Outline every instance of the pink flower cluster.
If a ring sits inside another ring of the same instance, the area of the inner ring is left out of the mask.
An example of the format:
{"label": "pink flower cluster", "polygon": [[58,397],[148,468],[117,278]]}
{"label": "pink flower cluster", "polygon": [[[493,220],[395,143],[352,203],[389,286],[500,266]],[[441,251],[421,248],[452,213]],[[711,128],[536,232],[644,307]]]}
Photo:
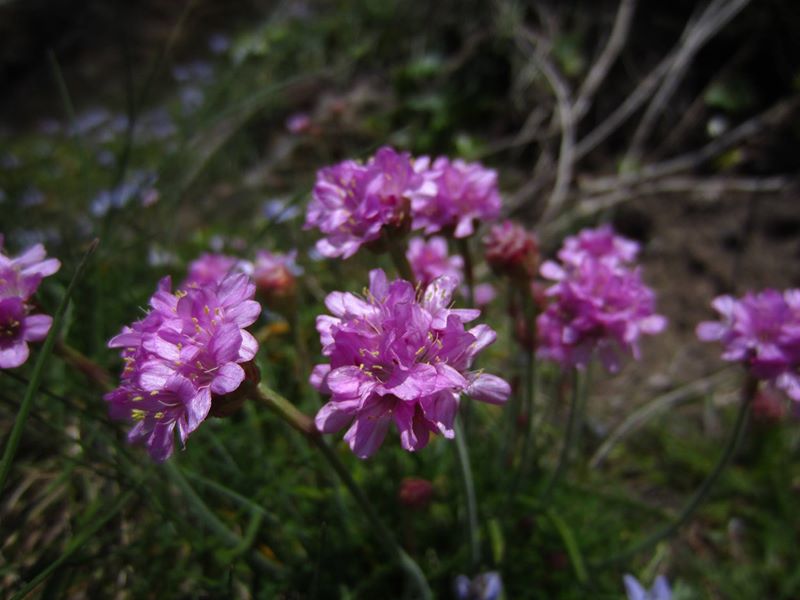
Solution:
{"label": "pink flower cluster", "polygon": [[[253,298],[256,288],[245,274],[222,274],[222,278],[202,281],[192,276],[182,288],[172,293],[170,278],[164,278],[150,301],[151,309],[143,319],[123,328],[122,332],[108,342],[110,348],[121,348],[125,365],[120,386],[105,396],[112,418],[132,420],[135,424],[127,439],[132,443],[145,443],[153,459],[161,463],[172,454],[175,428],[184,446],[188,437],[208,415],[212,404],[212,396],[221,396],[236,391],[246,376],[241,364],[254,358],[258,346],[256,340],[244,328],[253,323],[260,313],[260,306]],[[209,261],[218,266],[224,261]]]}
{"label": "pink flower cluster", "polygon": [[497,186],[497,173],[480,165],[441,157],[432,162],[426,156],[414,161],[408,153],[399,153],[388,147],[383,147],[364,164],[349,160],[319,171],[306,216],[305,229],[317,228],[326,236],[317,242],[317,249],[323,256],[348,258],[357,252],[362,245],[377,241],[388,229],[410,226],[415,229],[424,229],[427,234],[443,230],[454,231],[455,237],[466,237],[474,232],[474,219],[490,220],[499,215],[501,201]]}
{"label": "pink flower cluster", "polygon": [[52,317],[41,314],[33,314],[34,308],[31,302],[31,298],[38,288],[43,278],[54,274],[60,267],[60,262],[56,259],[47,259],[45,249],[41,244],[37,244],[25,251],[22,255],[13,258],[2,252],[4,236],[0,235],[0,369],[15,368],[25,363],[29,356],[28,342],[40,341],[45,338],[52,324]]}
{"label": "pink flower cluster", "polygon": [[440,236],[435,236],[426,241],[420,237],[415,237],[409,240],[409,246],[406,255],[416,281],[425,286],[437,278],[446,275],[459,281],[463,280],[463,257],[456,255],[450,256],[446,239]]}
{"label": "pink flower cluster", "polygon": [[630,354],[637,360],[639,356],[638,340],[644,334],[657,334],[666,327],[666,318],[655,313],[655,294],[642,282],[639,268],[630,266],[639,249],[636,243],[616,235],[609,226],[591,230],[585,230],[577,236],[568,238],[558,254],[561,264],[550,261],[544,263],[540,271],[542,276],[556,282],[545,292],[551,303],[537,318],[538,352],[540,357],[556,361],[565,367],[585,368],[595,354],[609,371],[616,372],[620,367],[620,354]]}
{"label": "pink flower cluster", "polygon": [[506,220],[501,223],[492,226],[483,240],[486,260],[492,269],[499,274],[506,274],[514,278],[525,280],[532,280],[536,275],[539,259],[539,245],[536,236],[528,231],[520,224],[510,220]]}
{"label": "pink flower cluster", "polygon": [[722,358],[727,361],[742,363],[754,377],[767,381],[784,390],[792,399],[800,401],[800,289],[791,289],[783,292],[768,289],[758,293],[748,293],[739,300],[728,295],[716,298],[711,305],[721,316],[721,321],[701,322],[697,328],[697,336],[704,341],[719,341],[724,347]]}
{"label": "pink flower cluster", "polygon": [[479,401],[497,404],[505,402],[510,394],[509,384],[498,377],[471,369],[475,356],[495,340],[496,334],[488,325],[478,325],[466,331],[464,324],[478,317],[479,310],[451,308],[451,299],[458,282],[447,276],[434,280],[418,298],[412,283],[399,279],[389,283],[382,269],[370,271],[370,286],[365,298],[342,292],[333,292],[325,299],[332,316],[322,315],[316,319],[324,354],[331,363],[316,365],[310,379],[312,386],[332,398],[316,415],[316,425],[322,433],[334,433],[350,423],[345,439],[359,458],[370,457],[381,444],[392,421],[399,431],[402,447],[410,452],[427,446],[430,434],[438,432],[449,438],[454,437],[454,421],[462,392]]}

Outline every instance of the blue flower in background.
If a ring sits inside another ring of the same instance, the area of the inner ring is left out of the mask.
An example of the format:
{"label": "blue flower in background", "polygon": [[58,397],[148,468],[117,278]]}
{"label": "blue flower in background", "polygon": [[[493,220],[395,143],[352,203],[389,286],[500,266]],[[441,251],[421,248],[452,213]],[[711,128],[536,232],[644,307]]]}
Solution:
{"label": "blue flower in background", "polygon": [[638,580],[630,574],[626,574],[623,579],[628,599],[629,600],[671,600],[672,596],[671,590],[666,578],[663,576],[658,576],[655,580],[651,590],[646,590]]}
{"label": "blue flower in background", "polygon": [[471,581],[467,576],[463,575],[457,576],[454,583],[455,600],[499,600],[502,592],[502,581],[498,572],[493,571],[481,574],[477,576]]}

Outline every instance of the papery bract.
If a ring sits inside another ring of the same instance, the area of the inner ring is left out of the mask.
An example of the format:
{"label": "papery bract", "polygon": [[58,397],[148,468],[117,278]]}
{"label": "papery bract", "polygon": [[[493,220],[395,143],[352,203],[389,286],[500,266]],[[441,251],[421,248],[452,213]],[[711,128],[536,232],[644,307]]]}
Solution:
{"label": "papery bract", "polygon": [[373,454],[382,443],[391,423],[399,429],[402,448],[412,452],[427,445],[431,433],[439,432],[451,439],[454,435],[454,422],[461,393],[481,401],[499,404],[505,402],[510,392],[509,384],[498,377],[470,369],[475,356],[495,339],[496,333],[485,324],[466,330],[464,324],[479,316],[478,310],[451,308],[451,298],[458,281],[449,277],[442,277],[430,283],[419,298],[411,283],[399,279],[389,283],[382,269],[370,271],[370,286],[365,298],[343,292],[332,292],[326,299],[326,306],[333,316],[321,315],[316,319],[324,354],[331,362],[315,366],[309,381],[320,391],[333,397],[316,415],[316,425],[322,433],[333,433],[350,423],[345,439],[358,457],[365,458]]}
{"label": "papery bract", "polygon": [[505,274],[517,279],[528,280],[533,279],[537,272],[539,257],[539,246],[536,237],[531,233],[525,230],[520,224],[510,220],[506,220],[501,223],[492,226],[483,240],[486,260],[492,269],[499,274]]}

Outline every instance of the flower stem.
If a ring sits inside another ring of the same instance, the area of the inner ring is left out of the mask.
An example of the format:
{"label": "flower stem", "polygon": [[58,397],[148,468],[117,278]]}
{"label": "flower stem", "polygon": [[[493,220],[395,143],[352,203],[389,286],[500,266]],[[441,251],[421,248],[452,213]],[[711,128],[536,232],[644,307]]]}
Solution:
{"label": "flower stem", "polygon": [[565,440],[561,450],[556,469],[547,484],[539,499],[544,506],[548,503],[552,494],[565,474],[568,466],[572,448],[576,443],[581,425],[581,416],[583,401],[585,394],[586,377],[582,376],[579,370],[574,370],[572,397]]}
{"label": "flower stem", "polygon": [[474,297],[474,270],[472,257],[468,238],[459,238],[457,241],[460,253],[463,259],[464,265],[465,284],[467,289],[467,299],[466,297],[467,306],[471,308],[475,306]]}
{"label": "flower stem", "polygon": [[430,600],[433,596],[424,574],[418,564],[402,549],[381,519],[368,498],[355,481],[334,450],[322,439],[311,418],[300,411],[286,399],[262,383],[258,387],[258,398],[296,430],[304,434],[310,443],[319,450],[366,515],[385,550],[395,559],[414,583],[421,598]]}
{"label": "flower stem", "polygon": [[656,531],[647,537],[619,553],[591,565],[600,568],[623,561],[649,548],[678,531],[688,520],[708,495],[712,488],[732,459],[743,435],[748,418],[750,406],[758,388],[758,380],[748,375],[742,390],[742,394],[734,427],[724,449],[722,454],[714,468],[674,520]]}
{"label": "flower stem", "polygon": [[479,532],[476,497],[469,456],[465,438],[465,433],[458,417],[455,423],[455,442],[466,502],[467,516],[467,527],[471,552],[471,566],[474,571],[480,564],[480,549]]}
{"label": "flower stem", "polygon": [[24,427],[43,376],[44,368],[50,356],[62,326],[65,312],[71,296],[79,280],[87,267],[89,257],[93,254],[99,244],[99,240],[95,239],[90,245],[78,266],[67,288],[55,313],[51,327],[37,358],[27,387],[13,426],[5,446],[2,459],[0,463],[0,492],[3,490],[21,439]]}
{"label": "flower stem", "polygon": [[412,283],[412,285],[416,285],[415,278],[409,262],[406,256],[403,238],[393,237],[388,240],[388,250],[396,269],[400,277]]}

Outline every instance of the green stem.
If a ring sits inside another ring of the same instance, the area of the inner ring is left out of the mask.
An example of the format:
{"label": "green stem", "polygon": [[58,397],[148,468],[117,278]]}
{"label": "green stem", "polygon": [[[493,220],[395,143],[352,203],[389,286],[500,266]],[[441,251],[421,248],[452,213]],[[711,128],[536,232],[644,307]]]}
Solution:
{"label": "green stem", "polygon": [[540,498],[541,504],[546,505],[549,501],[551,496],[558,484],[565,474],[568,466],[572,448],[575,444],[581,425],[580,414],[582,410],[583,398],[585,394],[585,377],[582,377],[579,371],[575,368],[573,380],[573,391],[568,421],[566,436],[556,468]]}
{"label": "green stem", "polygon": [[623,561],[655,545],[661,541],[677,532],[688,520],[705,499],[725,469],[731,461],[742,438],[748,418],[750,405],[758,389],[758,381],[749,375],[742,390],[742,395],[734,427],[724,449],[722,454],[714,468],[687,503],[676,519],[656,531],[644,539],[634,544],[621,552],[592,565],[600,568]]}
{"label": "green stem", "polygon": [[460,238],[456,241],[458,242],[459,251],[463,259],[464,265],[464,270],[465,282],[467,290],[467,296],[466,301],[468,307],[475,307],[474,298],[474,270],[472,257],[469,245],[469,238]]}
{"label": "green stem", "polygon": [[432,592],[420,567],[399,545],[392,534],[382,521],[369,499],[355,481],[347,468],[332,448],[322,439],[311,418],[300,411],[289,401],[262,383],[258,387],[258,398],[296,430],[305,435],[307,439],[324,457],[361,508],[372,526],[379,540],[389,555],[395,559],[414,583],[421,597],[426,600],[433,598]]}
{"label": "green stem", "polygon": [[387,240],[388,250],[392,260],[401,278],[406,280],[412,283],[412,285],[416,285],[415,278],[409,262],[405,253],[405,247],[403,238],[393,237]]}
{"label": "green stem", "polygon": [[97,247],[99,240],[95,239],[90,245],[78,266],[55,313],[52,325],[38,356],[32,372],[31,377],[3,453],[2,462],[0,462],[0,493],[3,490],[21,439],[25,424],[32,407],[33,399],[37,392],[43,376],[44,368],[50,356],[63,324],[65,312],[71,296],[88,263],[89,258]]}
{"label": "green stem", "polygon": [[465,433],[458,417],[455,423],[455,442],[466,503],[467,515],[467,527],[471,553],[471,565],[473,572],[480,564],[480,553],[479,530],[476,497]]}

